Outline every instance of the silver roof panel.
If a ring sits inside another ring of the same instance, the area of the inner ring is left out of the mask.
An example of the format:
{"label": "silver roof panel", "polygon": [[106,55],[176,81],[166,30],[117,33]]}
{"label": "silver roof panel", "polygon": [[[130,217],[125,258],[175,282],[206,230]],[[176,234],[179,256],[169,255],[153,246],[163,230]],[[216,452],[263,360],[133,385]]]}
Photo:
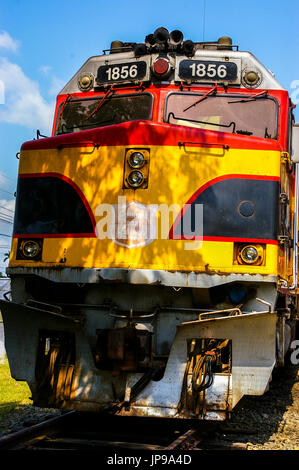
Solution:
{"label": "silver roof panel", "polygon": [[[171,64],[176,63],[175,71],[169,79],[170,84],[183,80],[178,75],[178,64],[183,60],[209,60],[233,62],[238,65],[238,78],[234,81],[228,83],[230,86],[246,88],[243,78],[244,74],[248,71],[256,71],[260,76],[260,82],[253,88],[260,89],[285,90],[275,77],[254,55],[249,52],[226,50],[197,49],[192,57],[188,57],[177,53],[175,60],[171,58]],[[59,94],[76,93],[82,92],[78,85],[80,77],[85,74],[91,74],[94,78],[94,86],[98,86],[96,80],[98,68],[103,65],[144,61],[148,64],[146,74],[141,80],[125,80],[116,83],[134,83],[144,81],[149,81],[151,78],[151,66],[153,62],[157,57],[158,53],[144,55],[137,58],[133,51],[124,52],[94,56],[88,59],[61,91]],[[198,79],[195,83],[199,85],[207,83]],[[169,53],[170,58],[174,53]],[[212,79],[209,83],[214,83]]]}

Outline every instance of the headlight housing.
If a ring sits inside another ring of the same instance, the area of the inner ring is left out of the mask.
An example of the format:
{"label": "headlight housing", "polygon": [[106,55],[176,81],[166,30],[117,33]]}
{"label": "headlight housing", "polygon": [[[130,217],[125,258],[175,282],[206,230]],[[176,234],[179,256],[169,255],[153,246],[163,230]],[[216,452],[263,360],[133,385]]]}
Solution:
{"label": "headlight housing", "polygon": [[234,264],[248,265],[257,266],[261,265],[265,263],[265,258],[266,248],[264,244],[253,244],[251,245],[242,243],[244,244],[236,244],[235,247]]}
{"label": "headlight housing", "polygon": [[140,152],[133,152],[129,157],[128,162],[131,168],[139,168],[143,167],[144,163],[145,163],[145,159],[144,155]]}
{"label": "headlight housing", "polygon": [[18,240],[17,259],[20,259],[37,261],[41,259],[42,247],[43,243],[43,239],[20,239]]}
{"label": "headlight housing", "polygon": [[241,259],[246,263],[251,264],[256,262],[258,258],[258,250],[253,246],[246,246],[241,250],[240,255]]}
{"label": "headlight housing", "polygon": [[128,176],[128,182],[130,186],[134,187],[138,187],[142,184],[144,179],[143,174],[139,171],[132,171]]}

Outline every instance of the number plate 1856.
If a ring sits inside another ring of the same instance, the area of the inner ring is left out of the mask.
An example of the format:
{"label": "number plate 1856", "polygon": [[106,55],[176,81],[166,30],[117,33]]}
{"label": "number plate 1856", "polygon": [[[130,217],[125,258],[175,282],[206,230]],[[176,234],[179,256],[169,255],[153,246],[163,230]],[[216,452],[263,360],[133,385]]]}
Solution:
{"label": "number plate 1856", "polygon": [[237,79],[238,72],[238,68],[236,64],[232,62],[228,62],[189,60],[182,60],[179,65],[179,77],[185,79],[217,81],[217,80],[224,81],[232,81]]}
{"label": "number plate 1856", "polygon": [[144,78],[146,74],[146,61],[139,61],[137,62],[133,62],[117,64],[113,64],[104,66],[99,66],[97,74],[97,83],[114,82],[132,80],[136,80]]}

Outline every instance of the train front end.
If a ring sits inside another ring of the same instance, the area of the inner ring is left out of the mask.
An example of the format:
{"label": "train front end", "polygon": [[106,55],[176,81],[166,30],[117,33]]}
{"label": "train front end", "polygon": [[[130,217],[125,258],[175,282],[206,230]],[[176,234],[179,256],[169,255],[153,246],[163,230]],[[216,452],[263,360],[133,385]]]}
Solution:
{"label": "train front end", "polygon": [[275,365],[281,365],[293,335],[295,323],[295,282],[293,232],[296,194],[295,171],[289,157],[292,107],[287,93],[268,70],[250,53],[237,51],[227,37],[213,43],[184,42],[178,31],[170,34],[161,27],[142,44],[113,42],[110,53],[90,58],[58,95],[52,136],[24,143],[21,149],[13,241],[8,271],[12,285],[12,301],[0,303],[5,325],[6,348],[13,377],[28,382],[35,405],[79,410],[102,411],[126,415],[224,420],[243,395],[261,395],[266,391]]}

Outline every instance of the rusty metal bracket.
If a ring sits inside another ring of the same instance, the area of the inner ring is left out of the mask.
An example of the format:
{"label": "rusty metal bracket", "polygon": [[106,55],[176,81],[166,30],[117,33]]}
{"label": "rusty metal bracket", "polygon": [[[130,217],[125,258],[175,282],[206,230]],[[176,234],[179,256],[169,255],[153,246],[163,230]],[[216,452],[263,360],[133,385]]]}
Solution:
{"label": "rusty metal bracket", "polygon": [[278,235],[278,241],[280,245],[282,245],[286,244],[288,246],[290,242],[290,236],[286,235]]}
{"label": "rusty metal bracket", "polygon": [[289,153],[285,151],[282,151],[280,155],[281,155],[281,162],[286,164],[286,168],[289,173],[293,171],[294,167],[293,161],[292,161]]}
{"label": "rusty metal bracket", "polygon": [[281,154],[281,161],[283,162],[287,162],[291,163],[291,161],[289,153],[285,151],[282,151]]}
{"label": "rusty metal bracket", "polygon": [[287,194],[285,193],[280,193],[279,198],[281,204],[289,204],[289,199]]}

